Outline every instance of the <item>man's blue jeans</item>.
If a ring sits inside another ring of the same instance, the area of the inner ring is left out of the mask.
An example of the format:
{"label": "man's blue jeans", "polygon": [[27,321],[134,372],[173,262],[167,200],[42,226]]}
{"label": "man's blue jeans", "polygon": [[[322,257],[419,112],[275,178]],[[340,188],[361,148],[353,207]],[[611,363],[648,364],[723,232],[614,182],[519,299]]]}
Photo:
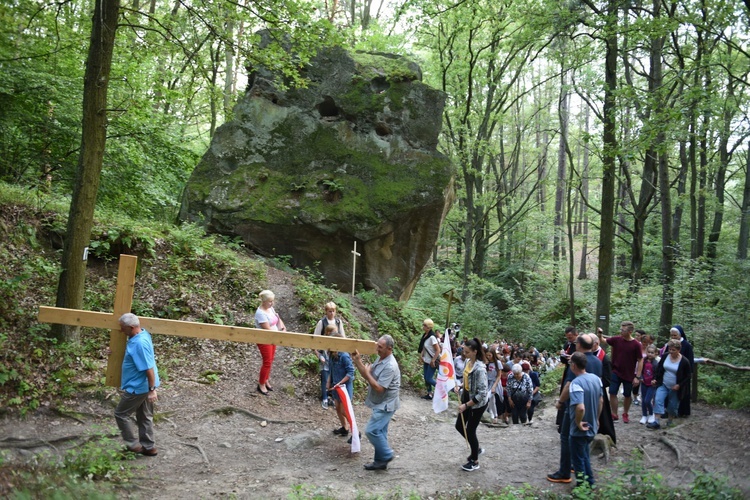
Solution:
{"label": "man's blue jeans", "polygon": [[374,462],[385,462],[391,459],[394,453],[388,443],[387,436],[389,423],[395,411],[373,410],[372,415],[367,424],[365,433],[368,439],[375,449],[374,458]]}
{"label": "man's blue jeans", "polygon": [[321,388],[321,401],[326,401],[329,399],[327,391],[327,385],[330,374],[330,370],[328,368],[328,363],[322,365],[326,368],[321,368],[320,374]]}
{"label": "man's blue jeans", "polygon": [[584,480],[588,481],[590,485],[594,485],[593,471],[591,467],[590,456],[590,444],[594,437],[582,436],[569,436],[570,455],[570,459],[577,478],[577,485],[580,485]]}

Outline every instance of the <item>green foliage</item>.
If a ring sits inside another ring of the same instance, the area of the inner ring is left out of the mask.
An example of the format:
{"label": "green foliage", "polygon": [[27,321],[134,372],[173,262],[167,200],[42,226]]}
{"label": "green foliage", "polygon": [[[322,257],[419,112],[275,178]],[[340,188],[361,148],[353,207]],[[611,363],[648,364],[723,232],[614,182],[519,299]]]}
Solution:
{"label": "green foliage", "polygon": [[394,340],[394,355],[399,361],[402,377],[412,384],[420,387],[424,382],[420,380],[422,364],[416,351],[421,330],[421,318],[413,311],[405,308],[404,305],[387,296],[380,295],[373,291],[361,291],[357,295],[362,301],[364,308],[370,313],[377,324],[377,338],[388,333]]}
{"label": "green foliage", "polygon": [[313,374],[317,373],[320,361],[316,355],[312,353],[308,353],[301,357],[299,357],[292,362],[289,369],[293,376],[297,378],[306,378]]}
{"label": "green foliage", "polygon": [[750,374],[718,366],[698,365],[698,391],[699,399],[704,400],[708,403],[714,405],[726,406],[735,409],[750,408]]}
{"label": "green foliage", "polygon": [[111,482],[123,482],[132,477],[131,470],[123,466],[123,460],[133,460],[136,454],[123,452],[121,446],[106,435],[102,433],[95,436],[89,441],[79,447],[66,451],[62,465],[66,472],[78,478],[89,480],[107,480]]}
{"label": "green foliage", "polygon": [[540,379],[540,391],[543,395],[543,396],[555,398],[559,394],[560,384],[564,370],[564,365],[560,364],[553,369],[554,370],[544,372]]}

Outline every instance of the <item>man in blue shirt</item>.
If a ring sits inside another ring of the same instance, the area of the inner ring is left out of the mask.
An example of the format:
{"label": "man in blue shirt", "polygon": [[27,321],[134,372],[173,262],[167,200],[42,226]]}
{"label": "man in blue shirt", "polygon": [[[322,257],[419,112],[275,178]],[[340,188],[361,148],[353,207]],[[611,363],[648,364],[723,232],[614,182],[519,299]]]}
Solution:
{"label": "man in blue shirt", "polygon": [[571,357],[569,365],[576,377],[570,384],[569,391],[570,402],[569,406],[570,430],[570,450],[571,460],[576,476],[577,482],[576,486],[581,486],[585,480],[593,487],[594,481],[589,454],[590,444],[597,432],[598,428],[599,415],[603,404],[601,379],[597,376],[586,371],[588,360],[586,355],[580,352],[575,352]]}
{"label": "man in blue shirt", "polygon": [[[121,399],[115,411],[116,422],[129,451],[149,456],[156,456],[158,452],[154,445],[153,420],[154,404],[157,400],[156,389],[160,384],[151,336],[149,332],[141,328],[138,317],[131,313],[126,313],[119,318],[120,329],[128,338],[122,366],[121,387]],[[134,434],[131,415],[135,411],[138,428],[138,436]]]}

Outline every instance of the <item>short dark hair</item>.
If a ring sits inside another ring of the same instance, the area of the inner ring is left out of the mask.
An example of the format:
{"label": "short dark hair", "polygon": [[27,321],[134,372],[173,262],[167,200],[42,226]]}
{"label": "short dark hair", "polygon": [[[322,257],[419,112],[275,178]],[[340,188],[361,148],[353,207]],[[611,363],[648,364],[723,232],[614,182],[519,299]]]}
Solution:
{"label": "short dark hair", "polygon": [[571,332],[572,332],[577,335],[577,331],[576,327],[572,326],[568,326],[567,328],[566,326],[565,333],[566,335]]}
{"label": "short dark hair", "polygon": [[584,353],[578,352],[574,352],[569,361],[574,364],[577,368],[581,369],[585,369],[587,365],[587,357]]}

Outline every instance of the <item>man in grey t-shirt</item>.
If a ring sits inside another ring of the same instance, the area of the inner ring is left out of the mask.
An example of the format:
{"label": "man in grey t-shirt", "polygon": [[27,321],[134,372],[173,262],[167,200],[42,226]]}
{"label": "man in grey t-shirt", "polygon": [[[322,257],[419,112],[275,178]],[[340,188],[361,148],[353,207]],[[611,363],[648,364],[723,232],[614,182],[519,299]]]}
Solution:
{"label": "man in grey t-shirt", "polygon": [[387,441],[388,426],[393,415],[400,406],[399,394],[400,388],[400,370],[393,354],[394,341],[390,335],[384,335],[378,339],[376,348],[379,359],[371,365],[365,365],[362,361],[359,354],[355,349],[352,357],[356,367],[368,384],[368,392],[365,402],[366,406],[372,409],[372,415],[367,424],[365,433],[375,449],[374,462],[364,465],[365,470],[387,470],[387,465],[394,457],[394,453]]}

